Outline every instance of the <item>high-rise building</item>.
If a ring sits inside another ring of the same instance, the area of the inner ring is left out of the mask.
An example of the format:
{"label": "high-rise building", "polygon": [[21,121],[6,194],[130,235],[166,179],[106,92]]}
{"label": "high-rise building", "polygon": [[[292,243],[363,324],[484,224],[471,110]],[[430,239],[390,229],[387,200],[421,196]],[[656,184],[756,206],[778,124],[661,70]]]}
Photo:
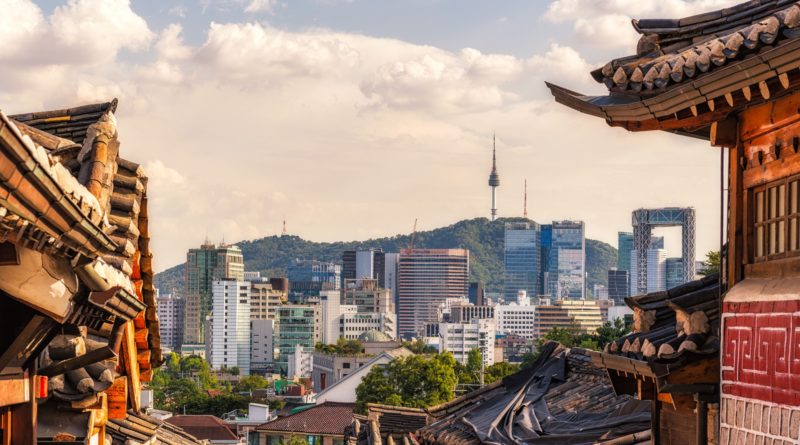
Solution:
{"label": "high-rise building", "polygon": [[364,279],[376,279],[380,287],[385,288],[386,286],[385,278],[386,274],[386,254],[380,249],[368,249],[370,250],[348,251],[344,251],[342,255],[342,287],[347,280]]}
{"label": "high-rise building", "polygon": [[281,306],[278,310],[278,331],[276,348],[279,354],[276,362],[282,371],[286,372],[289,354],[293,354],[299,345],[303,350],[313,351],[314,345],[322,339],[321,313],[320,305],[314,304],[289,304]]}
{"label": "high-rise building", "polygon": [[620,270],[612,269],[607,271],[608,293],[609,299],[619,305],[624,304],[624,299],[630,295],[630,289],[629,274],[628,270]]}
{"label": "high-rise building", "polygon": [[262,373],[274,370],[274,363],[275,359],[274,348],[276,325],[276,320],[272,319],[251,319],[251,351],[250,366],[251,372],[258,373]]}
{"label": "high-rise building", "polygon": [[243,375],[248,375],[250,370],[251,343],[249,294],[251,283],[232,279],[213,280],[212,285],[213,308],[211,318],[211,344],[209,362],[214,369],[238,367]]}
{"label": "high-rise building", "polygon": [[550,256],[552,245],[552,224],[540,225],[540,267],[541,271],[540,284],[540,288],[535,295],[543,295],[548,293],[550,264]]}
{"label": "high-rise building", "polygon": [[469,282],[468,298],[471,303],[477,306],[483,306],[485,297],[485,286],[483,282]]}
{"label": "high-rise building", "polygon": [[683,208],[671,207],[669,208],[645,209],[638,209],[632,212],[632,224],[634,231],[634,250],[637,254],[632,260],[632,265],[635,258],[637,273],[631,273],[632,295],[637,295],[645,293],[650,289],[655,287],[648,283],[648,276],[651,269],[648,263],[648,259],[651,249],[663,249],[663,239],[660,246],[657,237],[652,236],[652,228],[677,226],[681,227],[681,238],[682,244],[681,257],[687,260],[683,262],[683,281],[690,281],[694,279],[695,271],[695,264],[693,260],[695,256],[695,208]]}
{"label": "high-rise building", "polygon": [[161,339],[161,344],[175,351],[179,350],[182,344],[184,324],[185,300],[172,294],[168,294],[158,297],[156,308],[159,321],[159,328]]}
{"label": "high-rise building", "polygon": [[554,298],[565,299],[581,299],[585,297],[585,246],[584,225],[583,221],[553,221],[552,226],[552,236],[550,252],[548,279],[548,294]]}
{"label": "high-rise building", "polygon": [[666,290],[666,249],[649,249],[647,253],[647,293],[656,292]]}
{"label": "high-rise building", "polygon": [[671,289],[685,283],[683,271],[684,271],[683,262],[682,258],[678,257],[671,257],[666,259],[665,269],[666,281],[666,289]]}
{"label": "high-rise building", "polygon": [[518,291],[523,290],[532,295],[538,295],[540,287],[539,281],[541,276],[540,261],[541,251],[539,237],[539,228],[536,223],[522,222],[505,224],[504,249],[504,298],[508,303],[515,299]]}
{"label": "high-rise building", "polygon": [[312,260],[306,260],[302,261],[298,260],[293,263],[288,267],[287,274],[290,285],[290,290],[289,299],[293,302],[301,302],[309,297],[318,297],[320,292],[324,290],[337,290],[341,288],[341,266],[335,263]]}
{"label": "high-rise building", "polygon": [[439,342],[441,351],[446,351],[451,352],[456,360],[462,364],[466,364],[470,350],[477,349],[481,352],[485,367],[490,366],[494,364],[494,348],[496,332],[495,325],[495,321],[491,319],[473,319],[472,321],[461,323],[439,323]]}
{"label": "high-rise building", "polygon": [[629,271],[631,266],[631,251],[634,249],[633,244],[633,232],[618,232],[618,255],[617,270],[622,271]]}
{"label": "high-rise building", "polygon": [[398,276],[399,253],[384,253],[385,268],[384,279],[385,283],[384,288],[390,291],[393,299],[395,302],[395,307],[397,307],[398,289],[397,290]]}
{"label": "high-rise building", "polygon": [[281,304],[285,304],[288,299],[288,281],[284,278],[272,278],[268,279],[262,278],[258,272],[245,272],[245,279],[251,283],[250,296],[250,306],[251,320],[264,319],[275,320],[277,317],[277,309]]}
{"label": "high-rise building", "polygon": [[466,297],[468,293],[469,263],[469,251],[465,249],[404,249],[400,252],[398,284],[399,299],[397,308],[399,331],[399,336],[410,337],[418,335],[426,322],[437,321],[437,307],[448,298]]}
{"label": "high-rise building", "polygon": [[345,281],[345,286],[342,290],[342,305],[355,305],[360,313],[395,313],[394,303],[388,290],[380,287],[377,279],[355,279]]}
{"label": "high-rise building", "polygon": [[207,314],[211,311],[212,299],[212,281],[225,279],[244,280],[244,263],[241,250],[236,246],[222,245],[218,247],[213,244],[206,242],[199,248],[189,250],[187,254],[186,273],[184,332],[183,342],[187,344],[200,344],[204,342],[203,322]]}
{"label": "high-rise building", "polygon": [[537,338],[543,336],[554,327],[565,328],[575,328],[582,333],[594,333],[603,323],[601,309],[597,302],[592,300],[558,300],[553,302],[545,301],[541,304],[537,305],[536,310],[535,329]]}

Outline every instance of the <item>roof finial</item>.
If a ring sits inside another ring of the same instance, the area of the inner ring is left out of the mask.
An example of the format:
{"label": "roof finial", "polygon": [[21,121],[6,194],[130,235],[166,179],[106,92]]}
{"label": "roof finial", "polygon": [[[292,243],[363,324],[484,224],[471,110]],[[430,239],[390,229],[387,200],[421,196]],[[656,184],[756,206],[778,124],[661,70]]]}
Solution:
{"label": "roof finial", "polygon": [[524,210],[523,214],[524,218],[528,219],[527,202],[527,178],[525,178],[524,183]]}

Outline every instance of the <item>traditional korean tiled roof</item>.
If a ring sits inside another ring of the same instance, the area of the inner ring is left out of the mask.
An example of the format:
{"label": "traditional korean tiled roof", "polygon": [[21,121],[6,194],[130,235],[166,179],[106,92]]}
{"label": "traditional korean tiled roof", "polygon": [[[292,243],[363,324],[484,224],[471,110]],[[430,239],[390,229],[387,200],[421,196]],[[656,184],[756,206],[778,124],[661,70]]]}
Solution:
{"label": "traditional korean tiled roof", "polygon": [[699,280],[687,283],[665,291],[627,298],[626,303],[634,310],[634,327],[633,332],[608,344],[604,353],[662,365],[667,364],[676,365],[698,356],[713,357],[719,353],[719,275],[712,275]]}
{"label": "traditional korean tiled roof", "polygon": [[579,348],[566,349],[551,342],[542,351],[540,358],[533,366],[503,380],[498,385],[489,387],[427,411],[438,420],[415,433],[417,440],[425,444],[454,445],[478,444],[490,442],[508,444],[523,442],[530,443],[593,443],[647,430],[650,426],[649,404],[634,400],[628,395],[616,396],[604,370],[594,365],[587,351]]}
{"label": "traditional korean tiled roof", "polygon": [[[36,374],[49,377],[48,398],[41,406],[56,406],[52,428],[60,428],[58,417],[68,410],[98,409],[105,397],[104,393],[122,373],[129,379],[131,395],[138,401],[138,384],[150,380],[153,368],[162,362],[152,268],[147,207],[147,178],[140,166],[121,157],[115,114],[118,102],[113,101],[65,109],[7,116],[0,111],[0,237],[6,247],[6,261],[17,269],[7,268],[0,282],[0,292],[46,314],[57,323],[41,334],[41,344],[35,352],[39,359]],[[55,281],[49,296],[39,288]],[[125,351],[127,360],[118,360]]]}
{"label": "traditional korean tiled roof", "polygon": [[177,445],[197,445],[205,442],[193,436],[181,428],[164,421],[159,420],[146,415],[130,412],[125,419],[109,419],[106,425],[106,431],[112,440],[111,445],[127,445],[133,443],[147,443]]}
{"label": "traditional korean tiled roof", "polygon": [[613,60],[591,74],[613,91],[629,91],[645,93],[650,90],[668,88],[673,85],[701,77],[706,73],[756,54],[763,48],[776,45],[782,41],[800,37],[800,7],[795,1],[767,0],[755,0],[732,7],[680,19],[646,19],[633,21],[634,28],[642,35],[637,46],[637,55]]}
{"label": "traditional korean tiled roof", "polygon": [[730,114],[796,90],[800,82],[800,2],[783,0],[753,0],[732,7],[680,19],[642,19],[633,21],[634,28],[642,34],[634,55],[612,60],[590,74],[608,87],[609,93],[603,96],[589,96],[546,82],[557,101],[579,111],[603,118],[613,126],[621,126],[631,131],[664,130],[707,139],[711,137],[711,125],[726,118]]}
{"label": "traditional korean tiled roof", "polygon": [[219,418],[212,415],[178,415],[166,419],[166,422],[185,431],[198,439],[215,441],[234,440],[239,439],[236,435],[228,426],[226,422]]}
{"label": "traditional korean tiled roof", "polygon": [[345,428],[351,424],[355,404],[345,403],[326,402],[300,412],[265,423],[257,427],[256,431],[263,432],[294,433],[316,435],[343,436]]}
{"label": "traditional korean tiled roof", "polygon": [[349,444],[392,445],[401,442],[405,445],[416,443],[445,445],[510,444],[527,443],[531,444],[596,443],[621,437],[638,439],[627,443],[636,443],[647,439],[646,434],[650,427],[649,403],[636,400],[627,395],[616,396],[606,371],[593,363],[588,351],[578,348],[566,349],[555,343],[548,343],[543,349],[539,359],[532,366],[504,379],[444,404],[427,409],[422,409],[368,405],[369,416],[355,416],[347,437]]}

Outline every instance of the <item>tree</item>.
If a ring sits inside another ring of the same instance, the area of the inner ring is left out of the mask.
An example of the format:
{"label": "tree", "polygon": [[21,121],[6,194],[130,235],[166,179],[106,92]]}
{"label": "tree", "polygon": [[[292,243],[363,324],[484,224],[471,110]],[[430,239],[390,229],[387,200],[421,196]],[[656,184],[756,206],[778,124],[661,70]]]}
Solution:
{"label": "tree", "polygon": [[701,275],[708,276],[719,273],[720,269],[720,260],[721,262],[720,253],[718,250],[710,250],[706,255],[705,265],[706,269],[700,272]]}
{"label": "tree", "polygon": [[498,362],[485,369],[485,384],[490,384],[503,378],[519,371],[521,367],[516,364],[505,362]]}
{"label": "tree", "polygon": [[237,393],[247,392],[251,392],[256,389],[260,389],[269,387],[270,383],[263,377],[259,375],[255,374],[251,374],[251,375],[241,378],[237,383],[234,389]]}
{"label": "tree", "polygon": [[416,355],[405,358],[396,359],[384,366],[376,366],[372,368],[356,389],[357,401],[356,411],[366,414],[366,403],[375,403],[422,408],[446,402],[453,398],[456,384],[458,380],[455,372],[456,361],[450,352],[430,356]]}
{"label": "tree", "polygon": [[362,353],[364,349],[362,344],[359,340],[355,339],[348,340],[342,337],[340,337],[335,345],[329,345],[319,342],[315,343],[315,351],[327,354],[346,354],[353,355]]}
{"label": "tree", "polygon": [[412,342],[410,341],[403,341],[401,346],[405,347],[411,351],[416,354],[432,354],[437,352],[436,348],[425,344],[425,343],[422,339],[418,339]]}
{"label": "tree", "polygon": [[292,434],[287,438],[282,438],[280,441],[280,445],[308,445],[308,441],[307,438],[303,437],[293,434]]}
{"label": "tree", "polygon": [[623,336],[628,334],[630,331],[629,326],[627,326],[622,318],[616,318],[612,321],[606,321],[601,327],[597,329],[597,342],[598,350],[604,348],[606,344]]}

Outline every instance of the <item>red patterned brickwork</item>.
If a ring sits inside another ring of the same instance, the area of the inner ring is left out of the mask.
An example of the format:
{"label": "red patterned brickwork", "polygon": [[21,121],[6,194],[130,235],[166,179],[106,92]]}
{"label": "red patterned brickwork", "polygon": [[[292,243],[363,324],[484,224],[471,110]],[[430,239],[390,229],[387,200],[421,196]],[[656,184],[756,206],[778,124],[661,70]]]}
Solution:
{"label": "red patterned brickwork", "polygon": [[800,300],[786,301],[724,303],[723,311],[722,393],[734,396],[793,406],[800,406]]}

